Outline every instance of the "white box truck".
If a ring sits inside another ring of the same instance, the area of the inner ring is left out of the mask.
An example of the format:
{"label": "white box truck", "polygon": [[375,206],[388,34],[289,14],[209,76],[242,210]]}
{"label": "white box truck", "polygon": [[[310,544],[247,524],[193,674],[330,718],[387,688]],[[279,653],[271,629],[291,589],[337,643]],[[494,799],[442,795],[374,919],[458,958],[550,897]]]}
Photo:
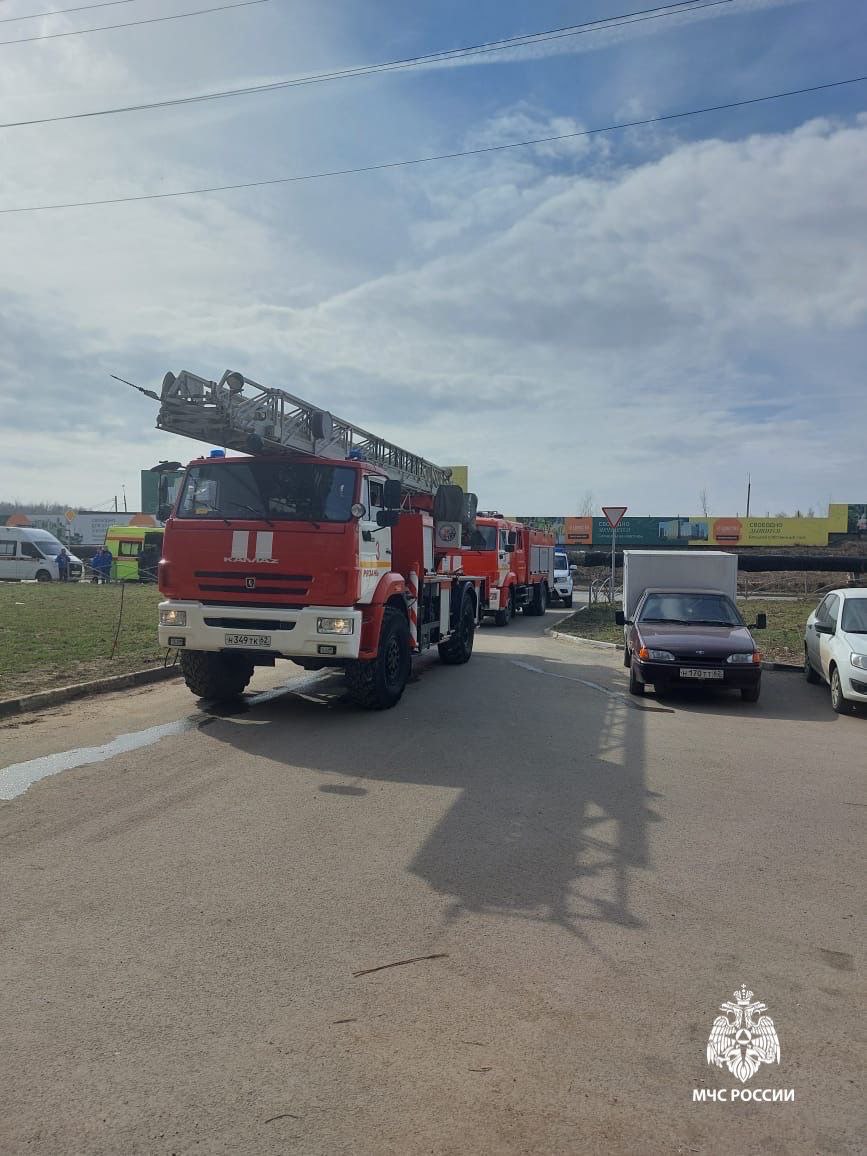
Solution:
{"label": "white box truck", "polygon": [[630,619],[643,593],[649,589],[679,591],[711,590],[723,593],[736,603],[737,588],[738,558],[736,554],[695,548],[687,551],[625,551],[623,570],[623,610],[626,619]]}

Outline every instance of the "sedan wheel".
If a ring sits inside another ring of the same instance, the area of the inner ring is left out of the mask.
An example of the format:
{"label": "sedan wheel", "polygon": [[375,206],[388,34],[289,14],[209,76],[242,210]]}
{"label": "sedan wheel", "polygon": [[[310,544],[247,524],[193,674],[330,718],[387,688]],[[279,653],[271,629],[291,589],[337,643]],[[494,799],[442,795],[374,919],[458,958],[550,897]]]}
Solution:
{"label": "sedan wheel", "polygon": [[836,713],[847,713],[849,705],[843,694],[842,685],[838,669],[835,667],[831,673],[830,686],[832,707]]}

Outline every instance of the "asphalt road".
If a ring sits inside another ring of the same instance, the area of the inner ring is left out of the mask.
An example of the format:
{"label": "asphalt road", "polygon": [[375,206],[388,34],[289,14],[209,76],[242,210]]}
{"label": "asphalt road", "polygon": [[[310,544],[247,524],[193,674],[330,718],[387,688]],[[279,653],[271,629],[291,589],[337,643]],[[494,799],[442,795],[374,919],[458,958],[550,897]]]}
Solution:
{"label": "asphalt road", "polygon": [[[96,699],[0,725],[0,786],[0,926],[3,936],[0,993],[0,1152],[48,1154],[499,1153],[826,1153],[863,1151],[862,1054],[858,1052],[867,718],[834,716],[826,693],[793,674],[767,673],[757,707],[723,696],[630,700],[617,652],[543,637],[549,615],[479,632],[473,662],[456,669],[425,660],[396,710],[368,715],[342,701],[339,680],[302,675],[295,689],[251,698],[245,709],[223,716],[202,710],[180,683]],[[707,1038],[719,1008],[743,982],[766,1004],[780,1038],[781,1058],[744,1083],[706,1063]],[[795,1102],[693,1103],[693,1089],[794,1089]],[[295,667],[260,673],[255,689],[275,688]],[[423,956],[438,957],[358,975],[353,973]]]}

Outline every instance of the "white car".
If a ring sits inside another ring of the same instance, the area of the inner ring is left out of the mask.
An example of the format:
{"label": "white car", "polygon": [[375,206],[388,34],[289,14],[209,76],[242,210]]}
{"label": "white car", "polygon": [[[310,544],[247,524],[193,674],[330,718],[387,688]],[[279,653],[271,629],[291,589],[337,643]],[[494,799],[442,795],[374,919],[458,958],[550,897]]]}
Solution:
{"label": "white car", "polygon": [[572,608],[573,602],[573,580],[567,554],[559,550],[555,550],[554,556],[553,575],[554,581],[553,588],[550,593],[552,601],[559,600],[565,608]]}
{"label": "white car", "polygon": [[840,714],[856,703],[867,703],[867,588],[843,588],[829,592],[808,619],[805,631],[804,654],[804,671],[808,682],[817,683],[823,680],[830,685],[832,708]]}

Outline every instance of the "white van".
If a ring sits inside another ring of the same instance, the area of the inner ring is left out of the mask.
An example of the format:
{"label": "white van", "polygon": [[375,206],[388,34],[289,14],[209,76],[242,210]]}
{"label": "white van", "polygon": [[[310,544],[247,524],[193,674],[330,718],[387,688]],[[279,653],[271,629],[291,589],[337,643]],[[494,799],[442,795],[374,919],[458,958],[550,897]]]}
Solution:
{"label": "white van", "polygon": [[567,554],[560,550],[555,550],[553,573],[554,579],[553,588],[551,592],[552,600],[556,599],[560,601],[565,608],[571,608],[573,604],[573,580]]}
{"label": "white van", "polygon": [[[56,558],[63,547],[62,543],[48,531],[32,527],[0,526],[0,580],[13,581],[27,580],[48,581],[59,581],[59,573]],[[83,562],[70,552],[69,579],[77,582],[83,575]]]}

